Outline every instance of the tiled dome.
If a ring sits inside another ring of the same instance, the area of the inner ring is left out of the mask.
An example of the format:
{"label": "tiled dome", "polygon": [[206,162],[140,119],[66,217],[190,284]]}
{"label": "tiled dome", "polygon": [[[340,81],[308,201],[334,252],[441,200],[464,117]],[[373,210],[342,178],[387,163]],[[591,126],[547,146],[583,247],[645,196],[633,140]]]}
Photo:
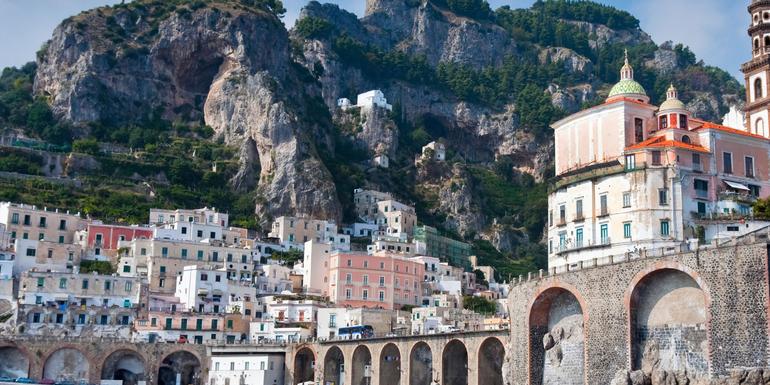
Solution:
{"label": "tiled dome", "polygon": [[623,79],[616,84],[610,91],[609,97],[612,97],[626,94],[639,95],[645,95],[646,97],[646,92],[642,85],[632,79]]}

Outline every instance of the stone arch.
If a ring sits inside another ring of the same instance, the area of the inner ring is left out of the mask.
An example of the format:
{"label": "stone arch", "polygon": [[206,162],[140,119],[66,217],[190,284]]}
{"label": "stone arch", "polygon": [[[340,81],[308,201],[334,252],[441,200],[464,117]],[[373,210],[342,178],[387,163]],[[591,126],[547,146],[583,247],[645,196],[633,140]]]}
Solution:
{"label": "stone arch", "polygon": [[26,349],[17,346],[9,345],[0,347],[0,376],[13,378],[24,377],[29,377],[30,369],[30,357]]}
{"label": "stone arch", "polygon": [[433,359],[431,347],[426,343],[421,341],[413,345],[409,358],[409,385],[430,385],[433,380]]}
{"label": "stone arch", "polygon": [[365,345],[360,345],[353,351],[352,362],[352,381],[351,385],[367,385],[368,383],[367,378],[370,378],[372,358],[369,348]]}
{"label": "stone arch", "polygon": [[86,354],[79,349],[74,347],[62,347],[48,354],[43,365],[43,378],[55,380],[66,380],[78,383],[82,381],[89,382],[90,378],[90,362]]}
{"label": "stone arch", "polygon": [[304,346],[297,351],[294,357],[293,379],[295,385],[301,383],[314,380],[314,369],[316,365],[316,356],[314,351],[309,346]]}
{"label": "stone arch", "polygon": [[503,385],[502,367],[505,354],[504,344],[497,337],[489,337],[482,342],[477,353],[478,361],[477,375],[478,379],[477,384],[482,385]]}
{"label": "stone arch", "polygon": [[340,348],[336,346],[333,346],[327,350],[324,357],[323,378],[323,383],[325,384],[340,385],[345,375],[344,355]]}
{"label": "stone arch", "polygon": [[401,378],[401,355],[400,351],[396,345],[392,343],[388,343],[383,348],[380,353],[378,372],[379,370],[379,384],[384,385],[395,385],[400,384]]}
{"label": "stone arch", "polygon": [[585,302],[574,287],[560,284],[554,284],[540,290],[534,299],[530,307],[529,324],[529,376],[531,385],[545,385],[549,384],[572,385],[585,384],[585,369],[586,361],[585,342],[586,338],[584,330],[588,317],[585,313]]}
{"label": "stone arch", "polygon": [[675,263],[662,263],[639,273],[633,280],[626,293],[625,302],[629,319],[629,357],[632,370],[640,369],[649,372],[655,370],[676,372],[686,370],[689,376],[696,378],[708,375],[709,357],[709,318],[710,299],[708,290],[698,275],[689,269]]}
{"label": "stone arch", "polygon": [[185,350],[178,350],[168,354],[162,359],[158,368],[157,385],[176,385],[176,376],[180,374],[181,380],[180,384],[186,384],[201,385],[204,380],[201,376],[202,361],[198,355],[192,352]]}
{"label": "stone arch", "polygon": [[101,379],[106,380],[122,380],[124,385],[136,385],[140,381],[146,381],[146,376],[147,366],[145,360],[140,353],[134,350],[122,348],[115,351],[105,358],[102,365],[101,374]]}
{"label": "stone arch", "polygon": [[468,353],[464,344],[460,340],[454,339],[444,346],[442,354],[442,385],[468,385]]}

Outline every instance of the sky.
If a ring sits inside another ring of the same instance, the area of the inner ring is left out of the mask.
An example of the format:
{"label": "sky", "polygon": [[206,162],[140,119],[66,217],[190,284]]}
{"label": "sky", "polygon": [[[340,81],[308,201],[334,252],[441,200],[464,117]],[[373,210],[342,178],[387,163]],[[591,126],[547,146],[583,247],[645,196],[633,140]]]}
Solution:
{"label": "sky", "polygon": [[[750,40],[746,33],[750,18],[746,9],[750,0],[600,0],[599,2],[629,11],[640,20],[642,29],[649,33],[658,44],[668,40],[688,45],[697,56],[708,64],[717,66],[729,72],[739,79],[743,79],[738,67],[750,58]],[[9,66],[19,66],[34,59],[36,50],[49,38],[57,24],[65,18],[91,8],[119,2],[119,0],[0,0],[0,69]],[[309,0],[283,0],[287,11],[283,21],[289,26],[293,25],[302,7]],[[335,3],[346,9],[359,15],[363,15],[366,0],[330,0],[325,2]],[[514,8],[528,7],[534,0],[488,0],[493,9],[506,4]]]}

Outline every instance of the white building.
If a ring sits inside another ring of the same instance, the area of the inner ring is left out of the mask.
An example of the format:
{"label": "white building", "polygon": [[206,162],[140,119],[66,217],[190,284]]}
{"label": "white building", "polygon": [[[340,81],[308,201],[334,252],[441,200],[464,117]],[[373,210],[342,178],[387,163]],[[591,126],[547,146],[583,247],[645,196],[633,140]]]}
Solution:
{"label": "white building", "polygon": [[317,335],[318,339],[334,339],[338,337],[340,328],[355,326],[371,326],[375,335],[383,336],[394,332],[398,326],[397,320],[398,312],[393,310],[378,309],[337,307],[335,308],[323,308],[318,310]]}
{"label": "white building", "polygon": [[352,237],[365,237],[370,238],[375,235],[379,233],[379,225],[372,223],[365,223],[357,222],[351,225],[353,226],[343,228],[343,233],[351,236]]}
{"label": "white building", "polygon": [[303,275],[303,290],[307,293],[312,294],[316,294],[324,296],[328,295],[329,266],[328,265],[330,255],[332,248],[329,243],[321,243],[314,241],[309,241],[305,243],[303,265],[304,274]]}
{"label": "white building", "polygon": [[308,324],[282,324],[272,320],[261,320],[250,323],[250,340],[259,343],[265,342],[288,343],[295,343],[313,338],[313,329]]}
{"label": "white building", "polygon": [[262,295],[274,295],[283,294],[292,292],[293,287],[293,283],[290,277],[293,270],[289,267],[277,264],[265,264],[261,265],[257,265],[254,278],[254,283],[257,289],[257,294]]}
{"label": "white building", "polygon": [[306,323],[311,324],[316,322],[319,309],[325,308],[326,304],[322,302],[314,300],[291,296],[268,296],[261,299],[265,305],[265,311],[262,316],[263,320],[273,320],[280,324],[283,323]]}
{"label": "white building", "polygon": [[385,169],[389,168],[389,157],[386,155],[382,154],[377,156],[373,158],[373,163],[376,167],[385,168]]}
{"label": "white building", "polygon": [[227,227],[229,223],[228,214],[220,213],[214,208],[203,207],[205,208],[191,210],[183,209],[170,210],[160,209],[150,209],[149,224],[153,225],[172,224],[179,222],[214,225],[221,227]]}
{"label": "white building", "polygon": [[254,351],[255,347],[245,347],[230,346],[226,347],[212,347],[207,385],[237,385],[241,384],[258,385],[283,385],[285,353],[280,351],[265,353],[263,349],[258,352]]}
{"label": "white building", "polygon": [[445,144],[439,141],[433,141],[422,147],[422,157],[426,159],[429,158],[439,161],[446,161],[446,149]]}
{"label": "white building", "polygon": [[357,97],[357,102],[356,106],[365,109],[370,109],[376,106],[376,107],[383,108],[389,111],[392,111],[392,105],[388,104],[386,99],[382,91],[378,90],[372,90],[367,92],[359,94]]}
{"label": "white building", "polygon": [[302,249],[305,242],[312,240],[319,242],[330,242],[336,250],[346,251],[350,251],[350,236],[348,235],[339,233],[337,225],[332,220],[318,220],[300,216],[294,217],[282,216],[275,219],[272,225],[269,237],[278,239],[283,246],[288,249]]}
{"label": "white building", "polygon": [[182,273],[177,279],[175,296],[179,299],[183,310],[187,311],[191,310],[201,313],[207,313],[214,312],[215,305],[218,313],[222,309],[226,309],[229,296],[228,293],[228,281],[225,268],[215,269],[191,265],[184,267]]}

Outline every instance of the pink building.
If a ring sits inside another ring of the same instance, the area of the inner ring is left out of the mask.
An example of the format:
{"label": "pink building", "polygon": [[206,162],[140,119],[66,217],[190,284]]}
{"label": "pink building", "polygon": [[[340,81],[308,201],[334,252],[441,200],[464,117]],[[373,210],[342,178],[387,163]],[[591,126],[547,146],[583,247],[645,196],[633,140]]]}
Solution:
{"label": "pink building", "polygon": [[91,250],[99,249],[106,250],[114,250],[118,249],[118,242],[123,241],[129,242],[135,239],[151,239],[153,236],[153,230],[149,228],[145,228],[134,226],[126,226],[99,224],[89,224],[87,227],[87,248]]}
{"label": "pink building", "polygon": [[374,255],[333,252],[329,260],[329,296],[332,301],[340,306],[367,308],[399,309],[404,305],[419,305],[421,298],[420,284],[424,274],[424,266],[421,262],[408,259],[401,256],[388,253]]}

